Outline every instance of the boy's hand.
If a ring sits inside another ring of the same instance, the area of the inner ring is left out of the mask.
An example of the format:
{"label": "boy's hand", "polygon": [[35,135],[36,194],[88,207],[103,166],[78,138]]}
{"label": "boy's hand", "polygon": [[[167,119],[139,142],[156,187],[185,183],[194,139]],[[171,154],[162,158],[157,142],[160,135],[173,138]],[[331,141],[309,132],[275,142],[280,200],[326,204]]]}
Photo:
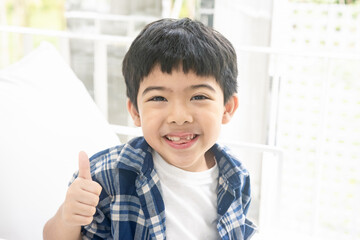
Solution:
{"label": "boy's hand", "polygon": [[88,156],[85,152],[79,152],[79,175],[70,186],[67,191],[66,197],[62,207],[62,219],[67,225],[74,226],[81,226],[90,224],[96,211],[96,207],[99,201],[99,198],[102,188],[98,183],[92,180],[90,170],[90,164]]}

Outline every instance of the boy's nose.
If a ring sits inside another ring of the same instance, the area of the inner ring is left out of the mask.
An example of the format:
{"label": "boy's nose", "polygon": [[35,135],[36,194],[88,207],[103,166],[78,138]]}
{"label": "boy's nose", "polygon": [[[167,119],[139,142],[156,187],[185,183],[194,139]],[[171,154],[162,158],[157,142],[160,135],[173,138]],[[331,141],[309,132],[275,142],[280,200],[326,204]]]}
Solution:
{"label": "boy's nose", "polygon": [[168,123],[176,123],[177,125],[181,125],[185,123],[190,123],[193,121],[193,117],[191,113],[191,112],[186,105],[187,104],[175,104],[172,106],[170,106],[169,111],[168,119]]}

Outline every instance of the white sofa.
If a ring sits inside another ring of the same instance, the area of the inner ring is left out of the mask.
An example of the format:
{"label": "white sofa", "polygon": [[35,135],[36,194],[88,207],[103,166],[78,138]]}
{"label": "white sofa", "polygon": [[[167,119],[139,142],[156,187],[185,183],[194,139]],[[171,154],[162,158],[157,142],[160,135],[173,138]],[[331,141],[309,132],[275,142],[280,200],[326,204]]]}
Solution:
{"label": "white sofa", "polygon": [[77,169],[77,158],[79,150],[84,150],[90,155],[100,150],[119,144],[117,136],[111,129],[90,96],[82,83],[75,75],[59,54],[54,46],[48,43],[44,43],[19,62],[0,71],[0,238],[9,240],[34,239],[42,239],[42,228],[46,221],[54,214],[64,198],[69,180]]}

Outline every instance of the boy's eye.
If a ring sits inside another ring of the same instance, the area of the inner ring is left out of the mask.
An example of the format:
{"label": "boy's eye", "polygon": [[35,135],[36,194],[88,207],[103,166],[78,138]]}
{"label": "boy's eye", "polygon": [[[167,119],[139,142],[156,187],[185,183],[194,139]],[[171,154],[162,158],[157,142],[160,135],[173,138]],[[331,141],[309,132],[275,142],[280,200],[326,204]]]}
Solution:
{"label": "boy's eye", "polygon": [[156,96],[151,98],[147,101],[168,101],[163,97],[159,96]]}
{"label": "boy's eye", "polygon": [[190,99],[193,100],[202,100],[209,99],[209,98],[203,95],[198,95],[194,96]]}

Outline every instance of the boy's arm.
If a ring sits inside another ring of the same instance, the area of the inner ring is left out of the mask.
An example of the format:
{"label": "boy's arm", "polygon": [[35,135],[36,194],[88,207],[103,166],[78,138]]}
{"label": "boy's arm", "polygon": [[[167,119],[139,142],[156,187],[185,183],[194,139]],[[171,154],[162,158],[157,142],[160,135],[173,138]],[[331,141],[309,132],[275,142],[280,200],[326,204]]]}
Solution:
{"label": "boy's arm", "polygon": [[43,236],[44,240],[59,239],[81,239],[81,226],[87,225],[91,223],[93,219],[93,216],[96,212],[96,207],[99,201],[99,196],[102,189],[98,183],[92,180],[90,170],[90,165],[88,157],[84,152],[80,152],[79,157],[79,175],[69,187],[67,191],[65,200],[58,210],[54,217],[51,218],[45,225],[43,231]]}

